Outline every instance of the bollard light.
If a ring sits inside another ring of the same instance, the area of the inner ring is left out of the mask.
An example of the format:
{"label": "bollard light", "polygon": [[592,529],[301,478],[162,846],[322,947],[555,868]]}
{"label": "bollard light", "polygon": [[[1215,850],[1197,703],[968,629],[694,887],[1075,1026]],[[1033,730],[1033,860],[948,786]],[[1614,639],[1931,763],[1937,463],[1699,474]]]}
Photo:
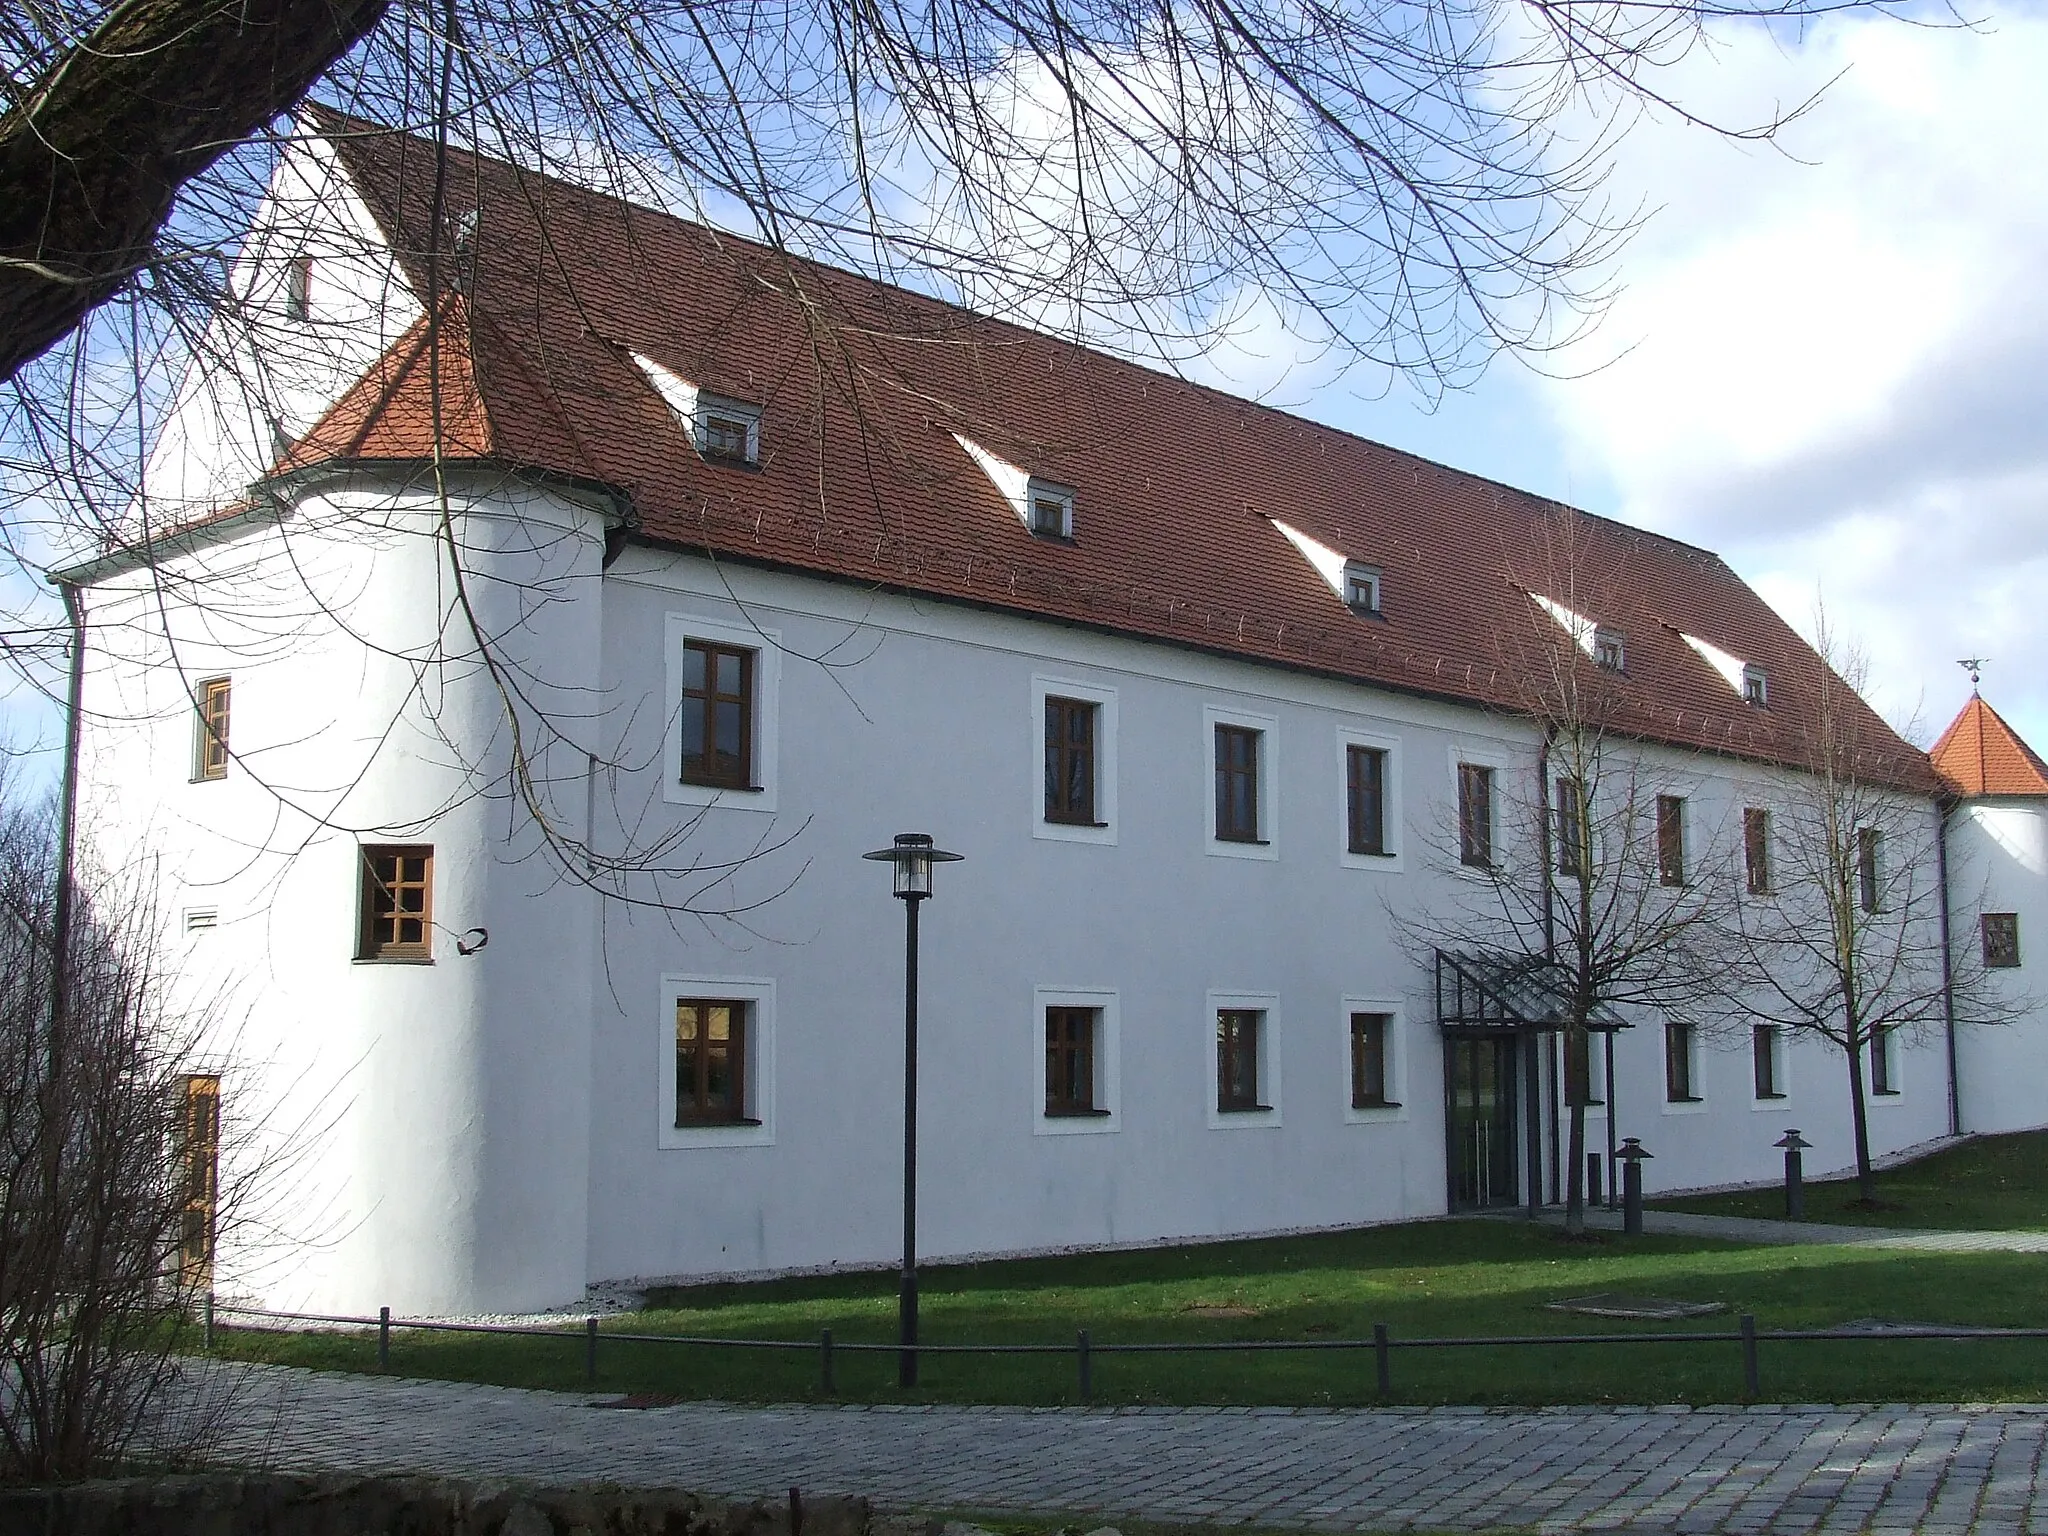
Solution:
{"label": "bollard light", "polygon": [[1798,1221],[1803,1219],[1803,1184],[1802,1151],[1812,1145],[1803,1139],[1797,1129],[1793,1128],[1774,1145],[1784,1150],[1785,1156],[1784,1187],[1786,1220]]}
{"label": "bollard light", "polygon": [[1654,1156],[1643,1148],[1638,1138],[1625,1138],[1616,1158],[1623,1163],[1623,1230],[1625,1235],[1640,1235],[1643,1230],[1643,1202],[1641,1162]]}

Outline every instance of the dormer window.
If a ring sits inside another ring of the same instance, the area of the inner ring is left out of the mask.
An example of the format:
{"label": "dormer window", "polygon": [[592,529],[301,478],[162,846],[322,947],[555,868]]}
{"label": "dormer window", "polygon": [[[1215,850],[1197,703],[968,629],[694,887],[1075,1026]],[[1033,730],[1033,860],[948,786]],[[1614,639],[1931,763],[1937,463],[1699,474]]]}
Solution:
{"label": "dormer window", "polygon": [[1027,488],[1028,530],[1034,537],[1053,540],[1070,541],[1073,537],[1074,493],[1071,489],[1032,479]]}
{"label": "dormer window", "polygon": [[1763,668],[1754,664],[1745,664],[1742,673],[1742,694],[1746,703],[1757,708],[1768,707],[1767,677]]}
{"label": "dormer window", "polygon": [[1343,567],[1341,595],[1347,607],[1360,615],[1379,616],[1381,609],[1381,568],[1358,561],[1347,561]]}
{"label": "dormer window", "polygon": [[1623,632],[1617,628],[1602,625],[1595,628],[1592,656],[1597,666],[1607,671],[1620,672],[1625,671],[1625,649]]}
{"label": "dormer window", "polygon": [[760,410],[758,405],[698,393],[694,433],[699,451],[707,459],[748,464],[758,463]]}

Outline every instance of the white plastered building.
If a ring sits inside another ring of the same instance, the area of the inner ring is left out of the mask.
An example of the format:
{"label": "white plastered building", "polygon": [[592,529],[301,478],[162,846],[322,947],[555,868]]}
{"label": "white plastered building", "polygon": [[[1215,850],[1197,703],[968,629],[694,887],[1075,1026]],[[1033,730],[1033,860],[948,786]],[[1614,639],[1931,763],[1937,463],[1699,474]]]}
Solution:
{"label": "white plastered building", "polygon": [[[1629,732],[1683,811],[1695,855],[1740,848],[1744,813],[1784,794],[1817,657],[1716,557],[1090,352],[551,183],[567,267],[536,262],[531,190],[487,160],[448,180],[474,202],[440,212],[456,286],[428,292],[422,144],[317,123],[285,165],[238,278],[273,326],[220,345],[244,364],[194,376],[158,448],[155,526],[69,573],[88,610],[83,797],[96,843],[153,859],[196,1004],[216,1015],[227,1169],[271,1158],[261,1238],[222,1247],[220,1288],[279,1306],[408,1314],[522,1310],[573,1302],[590,1282],[885,1263],[896,1251],[902,1123],[902,913],[865,853],[912,829],[961,854],[922,911],[921,1245],[933,1259],[1338,1226],[1555,1197],[1560,1149],[1555,1034],[1449,1025],[1418,927],[1471,895],[1456,838],[1478,813],[1503,851],[1543,742],[1508,698],[1499,635],[1536,616],[1626,683]],[[1840,1059],[1787,1039],[1763,1095],[1749,1037],[1643,1019],[1618,1035],[1588,1144],[1640,1137],[1652,1189],[1770,1178],[1795,1123],[1830,1167],[1850,1157]],[[1871,1131],[1880,1152],[1946,1135],[1954,1122],[1949,1042],[1939,1030],[1898,1042]],[[1598,599],[1511,583],[1565,522],[1610,575]],[[833,396],[802,375],[824,313],[857,387]],[[1899,796],[1934,827],[1942,789],[1921,757]],[[1968,1067],[1988,1125],[2035,1121]]]}

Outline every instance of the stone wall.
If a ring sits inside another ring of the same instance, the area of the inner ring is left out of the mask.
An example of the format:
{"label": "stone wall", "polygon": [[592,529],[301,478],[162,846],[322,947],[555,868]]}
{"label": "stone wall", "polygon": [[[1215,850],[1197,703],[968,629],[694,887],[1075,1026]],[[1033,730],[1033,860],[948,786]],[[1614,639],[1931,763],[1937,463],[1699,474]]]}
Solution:
{"label": "stone wall", "polygon": [[54,1487],[0,1488],[0,1531],[9,1536],[867,1536],[871,1516],[866,1499],[827,1497],[745,1502],[708,1498],[681,1491],[589,1487],[549,1488],[514,1483],[415,1478],[210,1473],[97,1481]]}

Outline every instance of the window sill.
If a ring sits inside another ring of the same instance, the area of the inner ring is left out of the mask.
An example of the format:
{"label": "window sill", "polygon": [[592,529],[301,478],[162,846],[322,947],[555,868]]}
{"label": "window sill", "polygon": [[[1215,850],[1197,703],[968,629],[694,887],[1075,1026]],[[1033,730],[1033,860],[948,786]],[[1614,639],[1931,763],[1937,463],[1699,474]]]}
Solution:
{"label": "window sill", "polygon": [[1106,1108],[1087,1108],[1055,1109],[1048,1108],[1044,1113],[1044,1119],[1083,1119],[1107,1117],[1113,1112]]}
{"label": "window sill", "polygon": [[1674,1097],[1667,1095],[1666,1104],[1685,1105],[1699,1104],[1705,1102],[1702,1097],[1689,1095]]}
{"label": "window sill", "polygon": [[1895,1089],[1871,1089],[1872,1098],[1897,1098],[1902,1096],[1901,1090]]}
{"label": "window sill", "polygon": [[1353,1102],[1351,1108],[1356,1112],[1363,1112],[1381,1110],[1396,1110],[1403,1107],[1400,1102],[1384,1099],[1376,1099],[1363,1102]]}
{"label": "window sill", "polygon": [[1353,847],[1346,850],[1350,857],[1392,860],[1397,855],[1383,848],[1375,849],[1362,849]]}
{"label": "window sill", "polygon": [[1215,834],[1212,840],[1218,843],[1241,847],[1271,847],[1271,841],[1255,837],[1238,836],[1223,834]]}
{"label": "window sill", "polygon": [[757,1118],[744,1117],[731,1118],[679,1119],[674,1127],[677,1131],[688,1132],[734,1128],[759,1127],[763,1122]]}
{"label": "window sill", "polygon": [[765,793],[765,786],[751,783],[745,784],[706,780],[683,777],[678,780],[679,785],[692,789],[751,794]]}
{"label": "window sill", "polygon": [[1775,1092],[1773,1093],[1757,1094],[1753,1096],[1755,1101],[1759,1103],[1784,1101],[1788,1096],[1785,1092]]}
{"label": "window sill", "polygon": [[1057,817],[1048,815],[1042,818],[1044,825],[1053,827],[1100,830],[1107,830],[1110,824],[1106,822],[1075,818]]}
{"label": "window sill", "polygon": [[434,957],[427,955],[373,955],[367,956],[359,955],[352,958],[351,964],[361,965],[431,966],[435,963]]}
{"label": "window sill", "polygon": [[1263,1104],[1218,1104],[1215,1111],[1219,1114],[1241,1114],[1272,1113],[1273,1106]]}

